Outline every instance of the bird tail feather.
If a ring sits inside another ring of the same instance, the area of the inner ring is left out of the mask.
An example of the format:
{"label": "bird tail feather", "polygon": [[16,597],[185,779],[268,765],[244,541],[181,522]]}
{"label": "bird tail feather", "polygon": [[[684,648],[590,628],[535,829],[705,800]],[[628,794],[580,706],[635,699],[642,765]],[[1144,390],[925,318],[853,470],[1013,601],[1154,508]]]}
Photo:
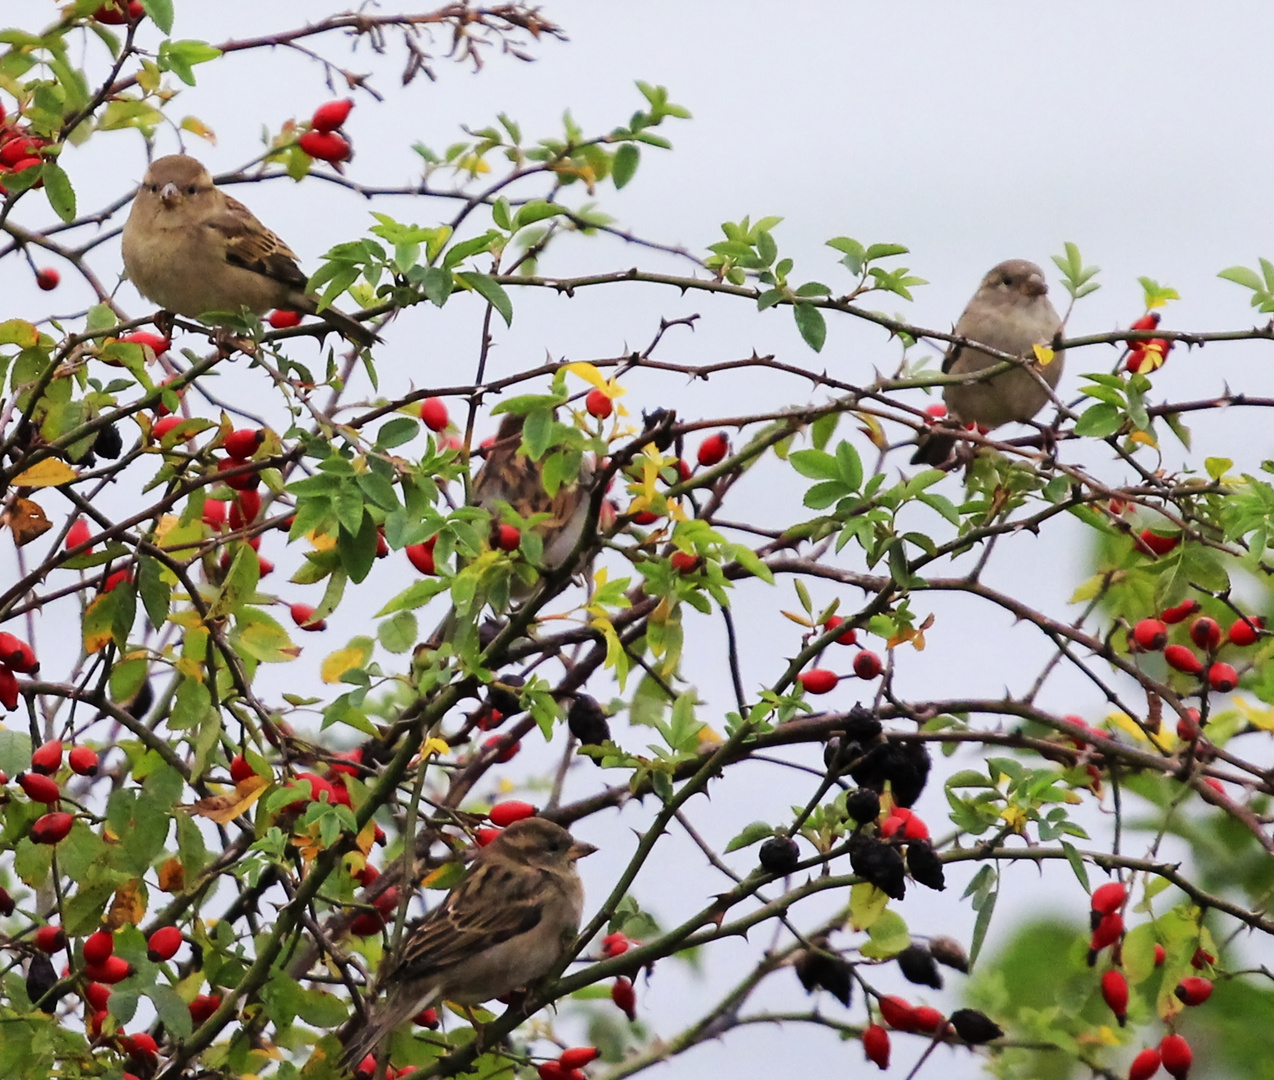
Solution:
{"label": "bird tail feather", "polygon": [[354,1021],[341,1032],[340,1037],[344,1045],[340,1060],[341,1068],[352,1071],[369,1053],[377,1057],[395,1029],[433,1003],[437,997],[437,990],[420,995],[393,994],[384,1002],[372,1009],[365,1023]]}

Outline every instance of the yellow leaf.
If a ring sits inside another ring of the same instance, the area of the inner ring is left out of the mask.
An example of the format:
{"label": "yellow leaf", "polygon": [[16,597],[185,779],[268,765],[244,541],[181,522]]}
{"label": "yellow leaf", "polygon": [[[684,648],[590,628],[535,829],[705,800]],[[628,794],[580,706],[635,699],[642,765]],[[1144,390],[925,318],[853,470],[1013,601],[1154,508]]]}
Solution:
{"label": "yellow leaf", "polygon": [[1052,362],[1055,357],[1054,350],[1046,345],[1036,344],[1033,347],[1035,357],[1042,366],[1046,366]]}
{"label": "yellow leaf", "polygon": [[76,479],[78,475],[71,466],[60,460],[53,458],[48,458],[29,467],[11,481],[15,486],[37,488],[60,486]]}
{"label": "yellow leaf", "polygon": [[270,781],[264,777],[254,774],[237,783],[232,793],[207,797],[189,806],[182,808],[195,815],[206,817],[219,825],[226,825],[253,806],[269,785]]}
{"label": "yellow leaf", "polygon": [[785,610],[781,610],[781,614],[787,619],[800,626],[807,628],[813,628],[814,624],[805,617]]}
{"label": "yellow leaf", "polygon": [[181,128],[214,145],[216,144],[216,133],[195,116],[187,116],[181,122]]}
{"label": "yellow leaf", "polygon": [[1107,723],[1128,733],[1136,740],[1143,743],[1151,741],[1160,748],[1169,751],[1175,746],[1178,740],[1174,730],[1164,727],[1155,735],[1150,736],[1130,717],[1126,714],[1120,713],[1110,713],[1107,718]]}
{"label": "yellow leaf", "polygon": [[144,884],[139,880],[134,879],[119,888],[108,910],[105,923],[106,928],[113,931],[125,925],[140,925],[146,914],[147,906]]}
{"label": "yellow leaf", "polygon": [[1130,441],[1156,448],[1158,444],[1152,433],[1145,431],[1138,430],[1131,433],[1129,437]]}
{"label": "yellow leaf", "polygon": [[349,646],[333,653],[326,657],[321,666],[321,677],[323,682],[329,684],[338,684],[345,673],[360,668],[368,661],[368,650],[357,646]]}
{"label": "yellow leaf", "polygon": [[3,523],[8,525],[13,535],[15,546],[22,547],[36,539],[49,530],[52,526],[41,506],[32,500],[16,496],[10,509],[3,514]]}
{"label": "yellow leaf", "polygon": [[578,376],[595,387],[604,391],[608,388],[607,380],[595,366],[586,362],[573,362],[566,365],[567,371]]}
{"label": "yellow leaf", "polygon": [[166,860],[158,870],[158,881],[159,887],[163,892],[173,894],[180,892],[185,888],[185,874],[183,865],[177,857],[173,856]]}
{"label": "yellow leaf", "polygon": [[427,759],[433,755],[446,756],[450,751],[450,746],[446,740],[437,736],[430,736],[423,744],[419,755],[421,759]]}
{"label": "yellow leaf", "polygon": [[33,324],[21,319],[11,319],[0,323],[0,345],[14,344],[24,348],[31,348],[37,345],[39,341],[39,332]]}
{"label": "yellow leaf", "polygon": [[861,882],[851,887],[849,914],[852,927],[858,931],[865,931],[873,925],[888,906],[889,896],[871,883]]}
{"label": "yellow leaf", "polygon": [[110,593],[101,593],[89,604],[82,619],[83,631],[83,644],[86,654],[93,655],[100,651],[113,641],[112,621],[113,603]]}
{"label": "yellow leaf", "polygon": [[1274,731],[1274,711],[1258,709],[1242,698],[1236,696],[1232,701],[1233,706],[1253,726],[1265,731]]}
{"label": "yellow leaf", "polygon": [[1018,807],[1006,807],[999,815],[1014,832],[1021,834],[1024,830],[1028,819],[1025,811]]}
{"label": "yellow leaf", "polygon": [[312,531],[306,534],[306,538],[313,546],[316,550],[321,552],[332,550],[337,546],[337,537],[318,533]]}

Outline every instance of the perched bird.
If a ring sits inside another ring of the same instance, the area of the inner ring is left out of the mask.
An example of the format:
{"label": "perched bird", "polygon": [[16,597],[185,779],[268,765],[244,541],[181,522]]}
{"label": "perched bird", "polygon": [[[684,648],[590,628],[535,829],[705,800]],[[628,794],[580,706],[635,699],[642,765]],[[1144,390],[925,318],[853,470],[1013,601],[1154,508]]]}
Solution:
{"label": "perched bird", "polygon": [[[127,276],[142,294],[168,311],[193,318],[208,312],[239,312],[244,306],[257,315],[278,308],[315,315],[318,301],[306,291],[307,279],[294,253],[241,203],[216,187],[202,163],[184,154],[159,158],[148,167],[122,234],[122,254]],[[321,315],[352,341],[366,347],[378,339],[368,328],[330,306]]]}
{"label": "perched bird", "polygon": [[[1033,346],[1050,344],[1061,328],[1061,320],[1047,296],[1048,287],[1041,268],[1026,260],[1008,260],[996,266],[985,277],[955,326],[954,334],[984,344],[1000,352],[1024,358],[1028,365],[999,374],[992,379],[945,386],[944,400],[953,419],[962,425],[977,424],[990,430],[1011,421],[1025,422],[1033,418],[1051,398],[1033,371],[1039,373],[1049,388],[1055,388],[1063,371],[1063,353],[1058,352],[1046,366],[1033,358]],[[954,345],[948,351],[941,368],[945,374],[972,374],[1004,361],[972,346]],[[911,463],[941,464],[949,458],[957,440],[954,435],[937,429],[921,436]]]}
{"label": "perched bird", "polygon": [[356,1021],[342,1033],[342,1065],[353,1068],[401,1023],[433,1004],[444,1000],[471,1006],[509,993],[539,979],[561,958],[579,931],[584,894],[574,863],[597,849],[573,838],[566,829],[535,816],[514,822],[478,853],[463,880],[406,936],[398,953],[385,957],[376,983],[385,996],[362,1026]]}

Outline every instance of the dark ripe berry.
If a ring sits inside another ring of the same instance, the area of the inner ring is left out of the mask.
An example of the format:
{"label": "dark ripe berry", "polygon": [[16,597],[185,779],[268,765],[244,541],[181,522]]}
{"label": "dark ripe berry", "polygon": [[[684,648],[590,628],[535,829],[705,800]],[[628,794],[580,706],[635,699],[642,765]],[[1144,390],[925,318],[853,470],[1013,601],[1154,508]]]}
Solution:
{"label": "dark ripe berry", "polygon": [[1194,620],[1189,629],[1190,638],[1198,647],[1207,651],[1215,650],[1221,643],[1221,630],[1216,621],[1208,617],[1201,617]]}
{"label": "dark ripe berry", "polygon": [[1150,1080],[1159,1070],[1161,1066],[1161,1057],[1159,1051],[1154,1048],[1145,1048],[1134,1058],[1129,1071],[1129,1080]]}
{"label": "dark ripe berry", "polygon": [[930,987],[936,990],[942,990],[943,980],[934,958],[928,948],[914,944],[901,951],[895,958],[903,975],[909,982]]}
{"label": "dark ripe berry", "polygon": [[826,990],[846,1007],[850,1005],[852,997],[852,965],[842,958],[811,949],[802,951],[795,962],[795,971],[804,989],[811,994],[820,989]]}
{"label": "dark ripe berry", "polygon": [[631,981],[625,977],[618,977],[612,987],[611,994],[612,1000],[627,1016],[631,1022],[636,1020],[636,997]]}
{"label": "dark ripe berry", "polygon": [[1230,643],[1240,647],[1246,647],[1255,643],[1259,638],[1259,633],[1264,624],[1263,619],[1253,616],[1241,617],[1230,626],[1228,636]]}
{"label": "dark ripe berry", "polygon": [[1178,1034],[1171,1034],[1161,1040],[1158,1049],[1163,1068],[1177,1080],[1185,1080],[1192,1064],[1192,1051],[1186,1039]]}
{"label": "dark ripe berry", "polygon": [[[31,760],[31,769],[36,772],[50,775],[57,772],[62,765],[63,743],[59,740],[52,740],[43,744],[33,752]],[[13,666],[10,662],[9,667]]]}
{"label": "dark ripe berry", "polygon": [[585,408],[590,415],[597,419],[607,419],[613,411],[613,400],[602,390],[595,388],[587,394],[585,401]]}
{"label": "dark ripe berry", "polygon": [[1197,1006],[1203,1004],[1211,996],[1213,989],[1212,981],[1203,977],[1193,976],[1182,979],[1174,991],[1175,996],[1186,1006]]}
{"label": "dark ripe berry", "polygon": [[44,815],[35,821],[31,828],[30,837],[33,842],[39,844],[55,844],[64,839],[69,833],[74,822],[74,816],[66,812],[52,812]]}
{"label": "dark ripe berry", "polygon": [[902,855],[890,845],[859,834],[850,841],[849,848],[851,866],[855,874],[878,888],[894,899],[901,900],[905,897],[905,871]]}
{"label": "dark ripe berry", "polygon": [[798,681],[806,693],[813,695],[821,695],[829,692],[837,686],[840,677],[830,669],[814,668],[801,673],[798,677]]}
{"label": "dark ripe berry", "polygon": [[0,916],[9,916],[13,914],[16,904],[8,890],[0,886]]}
{"label": "dark ripe berry", "polygon": [[824,746],[823,758],[826,769],[834,775],[840,775],[853,762],[862,756],[862,748],[857,742],[849,741],[838,735],[832,735]]}
{"label": "dark ripe berry", "polygon": [[916,882],[936,891],[945,891],[945,880],[943,863],[928,840],[915,840],[907,844],[907,868]]}
{"label": "dark ripe berry", "polygon": [[26,979],[26,992],[31,1003],[47,1013],[54,1013],[57,998],[45,998],[58,982],[56,971],[49,957],[42,953],[36,953],[31,958]]}
{"label": "dark ripe berry", "polygon": [[1120,911],[1123,907],[1128,895],[1126,886],[1122,882],[1114,881],[1098,887],[1092,894],[1090,900],[1091,910],[1103,916]]}
{"label": "dark ripe berry", "polygon": [[78,775],[87,776],[96,775],[99,765],[99,758],[97,752],[89,746],[77,745],[72,748],[68,755],[68,762],[73,772]]}
{"label": "dark ripe berry", "polygon": [[133,700],[125,705],[125,710],[136,719],[140,719],[146,715],[154,703],[154,690],[148,678],[141,685]]}
{"label": "dark ripe berry", "polygon": [[110,460],[115,460],[120,456],[123,446],[122,437],[114,425],[106,425],[98,430],[93,445],[93,451],[101,457]]}
{"label": "dark ripe berry", "polygon": [[1236,671],[1231,665],[1223,663],[1215,663],[1209,666],[1208,675],[1209,684],[1213,690],[1222,693],[1229,693],[1237,687],[1239,679]]}
{"label": "dark ripe berry", "polygon": [[1191,615],[1199,611],[1201,606],[1197,600],[1188,599],[1173,607],[1163,610],[1160,614],[1161,619],[1167,624],[1175,624],[1183,621]]}
{"label": "dark ripe berry", "polygon": [[67,946],[67,939],[64,930],[59,926],[51,924],[38,927],[34,939],[35,947],[40,951],[50,955],[60,951]]}
{"label": "dark ripe berry", "polygon": [[432,397],[424,400],[421,405],[421,419],[430,431],[439,432],[446,430],[450,423],[448,410],[445,402],[441,398]]}
{"label": "dark ripe berry", "polygon": [[505,675],[488,687],[486,703],[498,711],[506,718],[513,716],[523,711],[518,692],[525,684],[525,678],[520,675]]}
{"label": "dark ripe berry", "polygon": [[967,974],[969,969],[969,964],[967,954],[959,942],[952,938],[944,936],[930,937],[929,944],[929,952],[937,962],[958,971]]}
{"label": "dark ripe berry", "polygon": [[570,732],[583,746],[601,745],[611,740],[611,734],[606,716],[599,703],[588,695],[577,693],[568,711],[567,721]]}
{"label": "dark ripe berry", "polygon": [[[831,639],[836,643],[843,645],[853,645],[857,643],[857,632],[855,628],[850,627]],[[845,621],[842,617],[833,614],[823,624],[824,631],[829,632],[834,630],[843,625]]]}
{"label": "dark ripe berry", "polygon": [[102,964],[113,955],[114,940],[112,932],[104,930],[99,930],[90,935],[85,941],[83,947],[83,956],[87,964],[96,965]]}
{"label": "dark ripe berry", "polygon": [[700,466],[711,467],[721,462],[727,455],[729,451],[729,442],[727,434],[723,431],[706,438],[698,447],[697,459]]}
{"label": "dark ripe berry", "polygon": [[883,666],[877,654],[868,650],[861,650],[853,660],[853,670],[856,676],[865,680],[873,680],[881,674]]}
{"label": "dark ripe berry", "polygon": [[1122,973],[1114,968],[1104,973],[1101,980],[1101,990],[1104,1001],[1114,1014],[1121,1028],[1126,1024],[1129,995],[1129,989],[1126,979]]}
{"label": "dark ripe berry", "polygon": [[522,801],[508,800],[494,805],[488,815],[489,820],[497,827],[503,828],[517,821],[534,816],[537,812],[537,808],[531,804]]}
{"label": "dark ripe berry", "polygon": [[1134,628],[1133,637],[1137,645],[1144,651],[1157,651],[1161,649],[1167,644],[1168,632],[1167,625],[1160,620],[1147,618],[1139,621]]}
{"label": "dark ripe berry", "polygon": [[875,1064],[882,1070],[888,1070],[890,1055],[890,1043],[887,1031],[878,1025],[872,1024],[865,1029],[862,1035],[862,1042],[866,1058]]}
{"label": "dark ripe berry", "polygon": [[1177,644],[1167,646],[1164,650],[1164,657],[1170,667],[1190,675],[1199,675],[1203,669],[1202,661],[1186,646]]}
{"label": "dark ripe berry", "polygon": [[880,816],[881,810],[880,797],[876,792],[868,788],[859,788],[847,793],[845,801],[846,813],[853,820],[860,825],[865,825],[877,820]]}
{"label": "dark ripe berry", "polygon": [[342,127],[354,105],[353,99],[346,98],[332,101],[323,104],[316,109],[311,119],[311,125],[315,131],[328,132],[334,131]]}
{"label": "dark ripe berry", "polygon": [[773,836],[762,845],[759,854],[759,862],[762,868],[769,873],[777,875],[786,875],[794,871],[799,861],[799,848],[795,840],[789,837]]}
{"label": "dark ripe berry", "polygon": [[923,743],[890,740],[873,747],[856,766],[851,767],[850,774],[859,786],[871,788],[883,794],[886,782],[890,784],[895,803],[903,807],[911,807],[923,791],[931,766],[931,756]]}
{"label": "dark ripe berry", "polygon": [[879,720],[871,710],[864,707],[859,703],[855,703],[847,715],[843,728],[844,735],[849,739],[865,744],[875,741],[881,736],[883,728]]}
{"label": "dark ripe berry", "polygon": [[974,1045],[981,1045],[1003,1036],[1003,1030],[983,1013],[972,1009],[961,1009],[954,1011],[950,1018],[950,1022],[956,1033],[964,1042]]}
{"label": "dark ripe berry", "polygon": [[52,804],[57,802],[61,796],[60,786],[51,777],[35,772],[21,773],[17,778],[18,784],[32,801],[47,804]]}
{"label": "dark ripe berry", "polygon": [[174,926],[165,926],[153,931],[148,940],[148,958],[156,963],[171,959],[181,946],[183,939],[181,930]]}

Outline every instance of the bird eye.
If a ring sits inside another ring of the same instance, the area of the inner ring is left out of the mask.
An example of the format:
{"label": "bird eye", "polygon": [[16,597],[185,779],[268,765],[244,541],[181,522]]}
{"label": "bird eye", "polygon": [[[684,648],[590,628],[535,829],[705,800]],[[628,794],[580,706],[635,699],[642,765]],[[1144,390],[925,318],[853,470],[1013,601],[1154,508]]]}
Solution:
{"label": "bird eye", "polygon": [[190,195],[194,195],[196,192],[196,185],[192,184],[186,188],[186,194]]}
{"label": "bird eye", "polygon": [[1005,286],[1011,286],[1013,283],[1012,277],[1009,275],[1004,275],[1001,280],[1002,284]]}

